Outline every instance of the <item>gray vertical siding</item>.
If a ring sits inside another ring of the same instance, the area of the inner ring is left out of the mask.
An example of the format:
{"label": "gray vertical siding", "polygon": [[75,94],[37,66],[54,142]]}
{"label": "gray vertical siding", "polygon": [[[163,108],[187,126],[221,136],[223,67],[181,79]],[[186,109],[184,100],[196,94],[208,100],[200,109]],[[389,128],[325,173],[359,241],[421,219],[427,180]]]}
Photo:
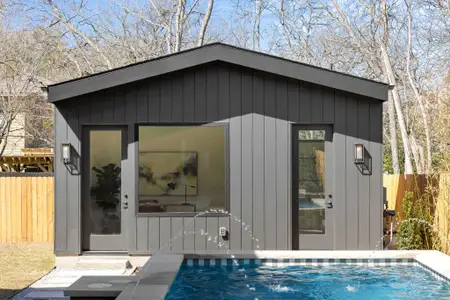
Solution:
{"label": "gray vertical siding", "polygon": [[61,162],[62,158],[60,145],[67,140],[67,117],[66,110],[62,106],[54,109],[55,131],[55,163],[54,168],[55,186],[54,190],[55,204],[55,232],[54,251],[57,253],[66,253],[68,252],[79,253],[78,248],[68,248],[67,241],[67,200],[68,202],[67,193],[67,189],[76,189],[76,187],[70,186],[67,185],[67,181],[68,173],[65,167]]}
{"label": "gray vertical siding", "polygon": [[346,231],[347,229],[346,249],[353,250],[358,249],[358,238],[359,234],[358,232],[359,228],[358,223],[360,217],[358,213],[358,207],[359,203],[358,194],[358,170],[355,165],[350,165],[354,158],[354,144],[357,143],[358,123],[358,101],[353,97],[347,95],[346,100],[346,150],[345,154],[346,164],[345,175],[346,181],[345,186],[346,196],[345,194],[346,204]]}
{"label": "gray vertical siding", "polygon": [[345,175],[347,164],[351,169],[355,165],[346,163],[346,155],[347,151],[352,151],[352,149],[347,149],[345,131],[346,133],[346,106],[345,95],[339,91],[336,91],[335,96],[335,118],[333,139],[333,143],[334,153],[333,151],[334,171],[333,201],[334,217],[335,215],[334,226],[334,248],[337,250],[341,250],[346,249],[347,231],[346,221],[348,216],[347,213],[346,188],[346,179]]}
{"label": "gray vertical siding", "polygon": [[[219,240],[222,250],[291,249],[291,123],[308,124],[332,124],[334,129],[333,144],[334,150],[333,157],[334,245],[334,249],[373,249],[382,234],[381,131],[382,102],[319,86],[222,63],[214,63],[111,89],[55,104],[56,150],[55,180],[56,218],[55,252],[61,254],[78,254],[81,250],[81,181],[79,176],[69,174],[60,159],[59,144],[67,140],[81,153],[81,127],[87,124],[107,124],[128,125],[128,154],[125,180],[130,201],[127,217],[128,231],[128,253],[153,253],[181,231],[189,232],[165,247],[165,251],[180,252],[192,252],[198,250],[219,250],[219,245],[213,240],[221,226],[229,229],[229,241]],[[150,123],[158,122],[197,123],[224,122],[229,124],[229,211],[232,216],[191,218],[185,217],[154,217],[136,215],[136,175],[134,170],[137,159],[137,144],[134,126],[135,122]],[[353,162],[353,146],[357,141],[365,144],[373,158],[373,176],[361,176]]]}

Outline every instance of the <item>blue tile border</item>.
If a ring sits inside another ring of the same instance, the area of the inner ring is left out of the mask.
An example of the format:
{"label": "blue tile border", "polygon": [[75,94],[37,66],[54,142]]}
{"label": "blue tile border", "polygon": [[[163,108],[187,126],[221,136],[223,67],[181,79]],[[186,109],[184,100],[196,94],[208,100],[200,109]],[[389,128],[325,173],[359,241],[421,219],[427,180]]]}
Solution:
{"label": "blue tile border", "polygon": [[184,264],[188,266],[230,266],[234,265],[239,266],[269,266],[280,267],[293,265],[313,266],[335,264],[351,264],[360,265],[375,266],[398,265],[398,264],[407,265],[413,264],[416,260],[412,258],[403,258],[399,259],[393,258],[388,258],[384,259],[380,258],[350,259],[340,259],[336,258],[326,259],[321,258],[317,259],[310,258],[306,259],[262,259],[242,259],[224,258],[220,259],[214,258],[195,258],[191,259],[185,259]]}
{"label": "blue tile border", "polygon": [[420,262],[416,261],[415,260],[415,265],[430,273],[435,278],[442,281],[447,281],[449,284],[450,282],[450,278],[448,278],[442,274],[433,269],[426,265]]}
{"label": "blue tile border", "polygon": [[420,267],[426,271],[430,272],[432,276],[439,280],[442,280],[450,282],[450,279],[439,273],[433,269],[419,262],[413,258],[375,258],[353,259],[340,259],[336,258],[326,259],[321,258],[317,259],[310,258],[306,259],[301,258],[289,259],[242,259],[224,258],[220,259],[214,258],[195,258],[191,259],[185,259],[183,263],[189,267],[199,267],[206,266],[204,267],[225,266],[251,266],[249,267],[265,266],[280,267],[293,265],[306,266],[325,266],[335,264],[347,264],[360,265],[370,267],[401,265],[408,265]]}

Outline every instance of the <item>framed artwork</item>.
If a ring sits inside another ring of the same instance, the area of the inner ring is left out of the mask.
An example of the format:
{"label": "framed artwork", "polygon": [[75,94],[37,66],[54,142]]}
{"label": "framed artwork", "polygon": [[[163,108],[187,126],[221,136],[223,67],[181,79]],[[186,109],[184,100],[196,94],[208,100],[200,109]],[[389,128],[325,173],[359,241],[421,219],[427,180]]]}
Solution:
{"label": "framed artwork", "polygon": [[139,194],[151,196],[193,196],[198,194],[198,153],[185,151],[161,152],[156,152],[150,151],[148,152],[139,152]]}

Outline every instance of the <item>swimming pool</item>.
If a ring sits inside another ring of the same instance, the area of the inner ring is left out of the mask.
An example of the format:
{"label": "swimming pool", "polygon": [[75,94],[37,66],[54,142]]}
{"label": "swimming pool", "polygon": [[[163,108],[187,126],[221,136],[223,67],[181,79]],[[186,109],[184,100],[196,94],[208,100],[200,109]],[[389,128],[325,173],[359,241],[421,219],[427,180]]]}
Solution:
{"label": "swimming pool", "polygon": [[258,265],[245,265],[189,266],[185,264],[181,267],[165,298],[167,300],[190,299],[257,300],[268,299],[308,299],[313,300],[338,299],[393,299],[397,300],[408,299],[450,299],[450,285],[448,281],[435,279],[431,273],[416,265],[401,265],[371,266],[343,264],[337,264],[310,266],[300,265],[277,267]]}

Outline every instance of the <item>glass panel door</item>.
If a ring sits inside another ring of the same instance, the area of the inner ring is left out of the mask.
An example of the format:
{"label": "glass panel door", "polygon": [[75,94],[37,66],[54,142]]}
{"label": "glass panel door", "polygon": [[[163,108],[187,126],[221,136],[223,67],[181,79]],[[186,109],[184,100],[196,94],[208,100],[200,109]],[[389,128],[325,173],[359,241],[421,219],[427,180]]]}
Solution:
{"label": "glass panel door", "polygon": [[299,172],[298,182],[299,204],[299,221],[298,228],[300,234],[325,234],[326,227],[325,224],[325,200],[325,130],[298,130],[299,156],[298,155]]}
{"label": "glass panel door", "polygon": [[83,176],[85,176],[84,205],[83,211],[85,224],[85,237],[83,245],[84,250],[122,250],[124,247],[124,210],[128,206],[122,199],[122,175],[123,165],[126,158],[125,153],[126,146],[125,131],[123,128],[116,128],[100,127],[98,128],[91,128],[86,130],[85,138],[87,153],[88,157],[84,157],[86,161]]}
{"label": "glass panel door", "polygon": [[332,210],[333,206],[332,195],[332,134],[331,127],[325,126],[307,126],[293,125],[292,142],[292,158],[293,174],[292,178],[293,226],[293,249],[309,249],[313,250],[326,249],[333,249],[333,215]]}
{"label": "glass panel door", "polygon": [[90,133],[90,162],[89,166],[90,176],[90,182],[89,186],[92,229],[91,234],[121,234],[121,208],[120,204],[121,188],[121,154],[122,132],[119,130],[92,130]]}

